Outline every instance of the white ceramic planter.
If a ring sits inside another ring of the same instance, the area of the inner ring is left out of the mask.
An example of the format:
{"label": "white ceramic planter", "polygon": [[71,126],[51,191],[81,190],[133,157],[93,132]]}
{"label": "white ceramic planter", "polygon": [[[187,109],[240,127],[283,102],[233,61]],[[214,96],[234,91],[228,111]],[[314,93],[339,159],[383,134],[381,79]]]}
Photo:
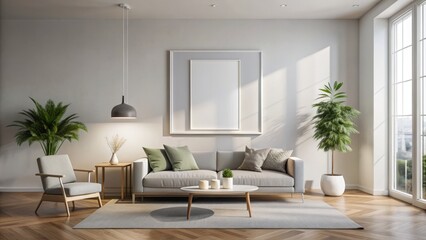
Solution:
{"label": "white ceramic planter", "polygon": [[233,187],[233,178],[223,178],[223,188],[226,189],[232,189]]}
{"label": "white ceramic planter", "polygon": [[321,189],[325,195],[332,196],[340,196],[344,193],[345,189],[345,181],[343,175],[339,175],[324,174],[321,178]]}

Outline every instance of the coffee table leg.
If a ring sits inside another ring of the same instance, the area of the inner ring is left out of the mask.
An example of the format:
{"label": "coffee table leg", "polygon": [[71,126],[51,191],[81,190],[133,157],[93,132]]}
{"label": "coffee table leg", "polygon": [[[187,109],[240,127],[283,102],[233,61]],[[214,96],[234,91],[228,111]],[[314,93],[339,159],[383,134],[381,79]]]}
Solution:
{"label": "coffee table leg", "polygon": [[188,196],[188,200],[187,215],[187,220],[189,220],[190,216],[191,208],[192,204],[193,194],[191,193],[190,192]]}
{"label": "coffee table leg", "polygon": [[250,198],[249,192],[246,192],[245,195],[246,199],[247,209],[249,213],[249,217],[252,217],[251,209]]}

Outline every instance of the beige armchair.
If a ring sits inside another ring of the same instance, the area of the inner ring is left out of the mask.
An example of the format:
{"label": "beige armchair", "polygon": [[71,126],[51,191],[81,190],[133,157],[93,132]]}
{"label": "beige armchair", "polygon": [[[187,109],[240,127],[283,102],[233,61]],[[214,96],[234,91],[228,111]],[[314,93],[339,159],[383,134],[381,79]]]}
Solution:
{"label": "beige armchair", "polygon": [[[73,210],[75,210],[75,205],[74,201],[89,198],[96,198],[100,208],[102,204],[99,192],[101,192],[101,184],[90,182],[90,174],[95,171],[91,170],[73,169],[68,155],[52,155],[50,156],[44,156],[37,159],[39,171],[36,175],[41,177],[41,179],[44,191],[43,195],[35,211],[36,215],[40,206],[43,201],[64,202],[67,214],[67,216],[70,216],[68,202],[72,202],[73,206]],[[88,174],[88,182],[77,182],[77,180],[74,171],[87,172]]]}

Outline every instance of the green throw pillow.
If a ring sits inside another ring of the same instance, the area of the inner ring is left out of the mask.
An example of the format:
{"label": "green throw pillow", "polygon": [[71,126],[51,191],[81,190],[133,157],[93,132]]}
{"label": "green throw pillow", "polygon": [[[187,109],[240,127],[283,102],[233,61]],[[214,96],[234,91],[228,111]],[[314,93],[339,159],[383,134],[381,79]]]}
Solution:
{"label": "green throw pillow", "polygon": [[173,147],[165,145],[163,145],[167,154],[168,157],[173,167],[174,172],[175,171],[192,170],[197,170],[199,169],[195,160],[192,154],[188,148],[187,146],[179,147]]}
{"label": "green throw pillow", "polygon": [[143,147],[144,150],[147,156],[149,164],[153,171],[156,172],[167,170],[171,170],[172,168],[166,152],[164,149],[159,149],[147,148]]}

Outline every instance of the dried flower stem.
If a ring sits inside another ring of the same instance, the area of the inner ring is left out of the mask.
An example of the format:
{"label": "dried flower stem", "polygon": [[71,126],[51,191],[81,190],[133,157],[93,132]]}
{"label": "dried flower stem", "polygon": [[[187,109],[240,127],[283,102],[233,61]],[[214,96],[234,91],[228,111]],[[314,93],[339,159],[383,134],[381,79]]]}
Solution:
{"label": "dried flower stem", "polygon": [[123,146],[126,141],[127,140],[121,137],[117,134],[115,136],[110,139],[108,137],[106,138],[107,142],[108,145],[110,149],[113,154],[117,152]]}

